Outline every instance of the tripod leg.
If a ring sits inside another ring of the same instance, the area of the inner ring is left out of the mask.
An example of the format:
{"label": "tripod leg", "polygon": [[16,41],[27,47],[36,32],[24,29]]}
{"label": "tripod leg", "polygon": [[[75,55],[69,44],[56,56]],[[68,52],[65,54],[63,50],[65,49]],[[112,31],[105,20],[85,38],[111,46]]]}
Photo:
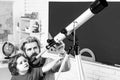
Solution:
{"label": "tripod leg", "polygon": [[81,61],[81,56],[80,55],[76,55],[75,57],[77,66],[78,71],[77,69],[78,73],[79,80],[86,80],[85,77],[84,71],[83,68]]}
{"label": "tripod leg", "polygon": [[58,80],[59,77],[61,72],[62,72],[63,69],[66,61],[68,60],[69,56],[70,55],[66,54],[61,65],[59,70],[58,73],[56,80]]}
{"label": "tripod leg", "polygon": [[80,48],[78,44],[76,43],[75,42],[74,48],[75,58],[77,67],[78,71],[77,69],[78,73],[79,80],[85,80],[85,76],[82,64],[81,59],[81,55],[79,55],[80,51],[79,53],[80,49]]}

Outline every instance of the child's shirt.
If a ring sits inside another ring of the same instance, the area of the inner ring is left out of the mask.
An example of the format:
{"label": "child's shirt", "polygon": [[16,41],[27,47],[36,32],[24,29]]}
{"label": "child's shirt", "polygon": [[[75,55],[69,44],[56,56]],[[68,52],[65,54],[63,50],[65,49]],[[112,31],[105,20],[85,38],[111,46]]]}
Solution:
{"label": "child's shirt", "polygon": [[28,74],[22,75],[12,76],[11,80],[43,80],[43,76],[44,78],[41,66],[40,68],[32,68],[31,72],[27,73]]}

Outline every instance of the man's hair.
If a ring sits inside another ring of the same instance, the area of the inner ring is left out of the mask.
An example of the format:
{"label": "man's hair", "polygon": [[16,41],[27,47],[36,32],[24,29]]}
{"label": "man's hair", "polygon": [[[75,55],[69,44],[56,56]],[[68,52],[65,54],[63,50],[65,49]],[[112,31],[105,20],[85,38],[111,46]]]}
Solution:
{"label": "man's hair", "polygon": [[40,41],[35,37],[30,36],[28,37],[23,41],[22,42],[21,47],[20,45],[20,49],[24,51],[26,54],[25,49],[25,44],[29,43],[36,42],[39,48],[39,53],[41,49],[40,48]]}
{"label": "man's hair", "polygon": [[[17,59],[22,56],[27,59],[24,54],[18,54],[14,55],[14,56],[10,58],[8,65],[9,71],[10,71],[12,75],[19,75],[18,70],[16,67],[17,65]],[[29,69],[30,69],[30,68],[29,67]]]}

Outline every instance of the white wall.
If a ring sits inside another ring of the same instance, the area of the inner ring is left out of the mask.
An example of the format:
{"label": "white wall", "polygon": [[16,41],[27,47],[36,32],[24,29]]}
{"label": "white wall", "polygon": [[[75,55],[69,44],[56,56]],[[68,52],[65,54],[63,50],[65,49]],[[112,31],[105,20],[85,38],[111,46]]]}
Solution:
{"label": "white wall", "polygon": [[[8,40],[13,43],[17,42],[16,41],[16,28],[15,21],[17,21],[17,16],[18,18],[20,14],[21,16],[21,12],[24,12],[22,11],[23,9],[23,8],[19,6],[24,4],[22,3],[23,1],[24,0],[17,1],[19,0],[14,1],[16,0],[0,0],[1,1],[6,1],[7,2],[8,1],[13,2],[13,34],[12,35],[8,35]],[[4,57],[4,56],[2,52],[2,44],[0,44],[0,59]],[[18,11],[19,9],[19,13]]]}
{"label": "white wall", "polygon": [[[1,1],[12,1],[13,3],[13,35],[9,35],[9,41],[13,43],[14,44],[18,44],[20,42],[19,38],[20,36],[17,31],[17,24],[19,20],[19,18],[25,14],[25,13],[38,12],[39,14],[39,19],[41,20],[42,28],[42,33],[43,35],[41,37],[41,43],[45,43],[43,44],[44,46],[48,43],[46,43],[48,36],[48,4],[47,0],[0,0]],[[2,53],[2,45],[0,45],[0,58],[1,60],[4,56]]]}

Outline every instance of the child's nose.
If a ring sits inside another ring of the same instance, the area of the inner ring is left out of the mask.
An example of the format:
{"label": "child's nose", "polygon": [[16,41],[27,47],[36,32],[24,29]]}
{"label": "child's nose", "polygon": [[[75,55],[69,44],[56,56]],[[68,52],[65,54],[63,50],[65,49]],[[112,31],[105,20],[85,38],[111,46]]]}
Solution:
{"label": "child's nose", "polygon": [[27,62],[28,61],[23,61],[23,64],[26,64]]}

